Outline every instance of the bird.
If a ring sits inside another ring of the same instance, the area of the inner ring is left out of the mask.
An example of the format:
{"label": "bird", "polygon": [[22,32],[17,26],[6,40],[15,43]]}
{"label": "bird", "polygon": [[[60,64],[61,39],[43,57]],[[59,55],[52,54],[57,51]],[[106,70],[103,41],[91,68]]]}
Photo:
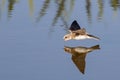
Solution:
{"label": "bird", "polygon": [[97,37],[88,33],[87,33],[85,28],[81,28],[77,21],[75,20],[74,20],[71,25],[68,31],[70,32],[63,37],[64,41],[73,40],[78,40],[91,39],[99,40],[101,39]]}
{"label": "bird", "polygon": [[86,47],[80,46],[74,47],[64,46],[64,51],[71,54],[73,56],[71,58],[74,63],[79,70],[82,74],[85,74],[85,67],[86,63],[85,59],[87,54],[90,52],[94,51],[95,50],[99,50],[100,48],[100,46],[98,45],[94,45],[96,46]]}

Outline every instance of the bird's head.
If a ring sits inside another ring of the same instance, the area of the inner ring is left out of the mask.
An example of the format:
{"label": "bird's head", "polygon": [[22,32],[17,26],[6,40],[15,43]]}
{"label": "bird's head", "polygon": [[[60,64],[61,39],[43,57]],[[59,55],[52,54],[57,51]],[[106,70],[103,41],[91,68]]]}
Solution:
{"label": "bird's head", "polygon": [[66,35],[62,38],[66,41],[73,39],[72,38],[71,34],[68,34]]}

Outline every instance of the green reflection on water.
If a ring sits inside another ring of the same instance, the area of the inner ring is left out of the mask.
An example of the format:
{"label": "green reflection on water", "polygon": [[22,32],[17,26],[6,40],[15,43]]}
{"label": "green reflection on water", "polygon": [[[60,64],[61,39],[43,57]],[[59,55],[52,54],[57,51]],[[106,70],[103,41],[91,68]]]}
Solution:
{"label": "green reflection on water", "polygon": [[28,0],[29,4],[30,16],[33,17],[34,9],[34,4],[33,0]]}
{"label": "green reflection on water", "polygon": [[[74,0],[70,0],[70,2],[67,0],[55,0],[54,4],[55,2],[55,5],[57,5],[56,9],[57,7],[57,10],[55,10],[55,14],[56,13],[53,19],[52,26],[54,26],[57,22],[59,18],[63,21],[64,25],[68,26],[66,22],[69,17],[69,13],[71,13],[73,9],[74,5]],[[46,12],[49,8],[50,2],[52,1],[48,0],[45,0],[41,9],[39,13],[39,17],[38,15],[37,20],[38,22],[44,15],[45,17]],[[67,3],[69,3],[69,10],[67,10],[66,2]],[[67,17],[67,18],[66,19],[66,17]]]}
{"label": "green reflection on water", "polygon": [[98,0],[98,6],[99,10],[98,15],[98,19],[102,19],[103,15],[103,11],[104,3],[103,1],[105,0]]}
{"label": "green reflection on water", "polygon": [[50,0],[45,0],[43,4],[42,8],[39,13],[39,17],[38,15],[37,20],[38,22],[46,13],[47,9],[48,9],[50,4]]}
{"label": "green reflection on water", "polygon": [[8,0],[8,17],[11,17],[12,13],[11,15],[13,8],[14,10],[14,5],[16,2],[16,0]]}
{"label": "green reflection on water", "polygon": [[88,18],[88,20],[91,24],[91,0],[86,0],[86,11]]}
{"label": "green reflection on water", "polygon": [[[75,5],[75,2],[78,2],[74,0],[53,0],[55,1],[48,0],[44,0],[43,4],[40,8],[40,10],[38,16],[36,20],[39,21],[40,21],[41,18],[45,16],[47,11],[49,10],[50,6],[51,3],[55,4],[56,7],[57,5],[56,10],[53,11],[55,14],[53,18],[52,26],[53,25],[55,25],[58,21],[60,17],[61,20],[64,24],[65,25],[67,26],[67,22],[70,17],[70,12],[71,14],[73,10]],[[13,5],[15,5],[17,1],[19,2],[23,0],[0,0],[0,15],[2,15],[2,11],[4,11],[1,9],[5,9],[4,6],[5,8],[5,3],[6,5],[8,1],[8,17],[12,17],[12,15],[13,17],[12,12],[15,8],[15,6]],[[85,3],[86,3],[85,7],[89,23],[90,21],[91,23],[92,13],[92,8],[91,10],[92,4],[96,4],[91,0],[86,0]],[[97,0],[98,14],[98,19],[102,19],[103,17],[104,12],[102,11],[104,11],[105,1],[106,0]],[[108,1],[110,6],[113,8],[110,8],[114,10],[112,11],[117,11],[118,9],[119,7],[120,9],[120,0],[110,0]],[[34,5],[35,0],[28,0],[29,8],[29,12],[30,16],[33,16],[35,12],[34,13],[34,9],[36,5]],[[42,1],[37,1],[40,2]],[[81,2],[80,4],[82,4]]]}
{"label": "green reflection on water", "polygon": [[[59,7],[58,6],[57,12],[53,20],[52,26],[53,25],[57,22],[58,18],[62,15],[62,13],[65,9],[65,4],[64,0],[60,0],[62,1],[56,1],[56,3],[57,3]],[[67,0],[65,0],[65,1],[66,1]]]}
{"label": "green reflection on water", "polygon": [[1,0],[0,5],[0,18],[1,20],[2,11],[4,7],[5,3],[5,0]]}
{"label": "green reflection on water", "polygon": [[115,12],[118,8],[119,7],[120,9],[120,0],[111,0],[110,3],[114,10]]}

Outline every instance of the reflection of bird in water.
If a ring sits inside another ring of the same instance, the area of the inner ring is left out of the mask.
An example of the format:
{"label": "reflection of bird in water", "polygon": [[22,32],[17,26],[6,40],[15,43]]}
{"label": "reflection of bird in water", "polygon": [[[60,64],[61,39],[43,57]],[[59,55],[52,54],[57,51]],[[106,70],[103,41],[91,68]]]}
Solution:
{"label": "reflection of bird in water", "polygon": [[92,51],[100,49],[99,45],[94,45],[96,46],[88,47],[90,48],[80,46],[76,47],[70,47],[66,46],[64,47],[64,51],[72,54],[72,60],[79,70],[80,72],[84,74],[85,68],[85,60],[86,54]]}
{"label": "reflection of bird in water", "polygon": [[65,41],[73,39],[77,40],[88,39],[92,39],[99,40],[99,38],[97,37],[87,33],[85,29],[86,28],[82,28],[82,30],[76,20],[74,20],[70,27],[69,31],[70,33],[65,35],[64,37],[63,37]]}

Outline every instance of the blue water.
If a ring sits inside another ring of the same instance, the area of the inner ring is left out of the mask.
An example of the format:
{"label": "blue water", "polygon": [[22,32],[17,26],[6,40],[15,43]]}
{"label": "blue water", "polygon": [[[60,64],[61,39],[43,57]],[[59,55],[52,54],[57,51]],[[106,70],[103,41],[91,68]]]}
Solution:
{"label": "blue water", "polygon": [[[120,36],[120,1],[118,0],[80,0],[67,0],[62,2],[62,0],[38,0],[40,1],[34,0],[0,0],[0,80],[57,80],[120,80],[119,72],[120,74],[120,62],[119,64],[120,58],[119,43],[120,39],[119,34]],[[72,55],[64,51],[64,46],[76,47],[77,46],[90,47],[98,44],[100,46],[100,50],[93,51],[86,55],[86,59],[85,74],[82,74],[75,65],[71,58]],[[72,40],[65,42],[62,37],[67,33],[67,31],[73,20],[77,20],[81,27],[84,27],[90,33],[101,38],[101,41],[89,40],[84,40],[78,41]],[[49,1],[45,5],[45,1]],[[9,9],[11,5],[13,9]],[[98,1],[103,2],[98,4]],[[100,4],[102,7],[99,8]],[[114,3],[114,6],[111,4]],[[88,5],[88,9],[86,9],[87,7]]]}

